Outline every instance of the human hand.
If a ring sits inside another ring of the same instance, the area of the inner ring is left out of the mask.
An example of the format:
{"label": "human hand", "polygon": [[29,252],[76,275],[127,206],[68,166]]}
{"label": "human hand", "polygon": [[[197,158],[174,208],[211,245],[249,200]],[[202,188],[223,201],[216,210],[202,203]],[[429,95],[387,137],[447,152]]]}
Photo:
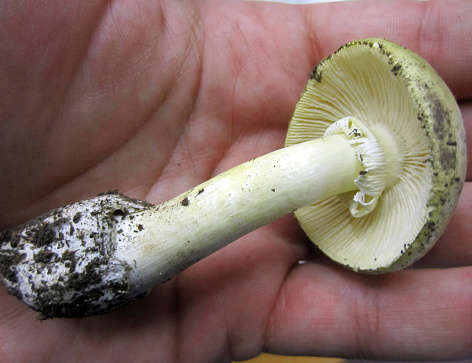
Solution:
{"label": "human hand", "polygon": [[[472,121],[472,84],[470,35],[472,24],[466,16],[472,9],[467,0],[426,2],[363,2],[326,4],[302,7],[268,3],[140,1],[126,3],[82,2],[53,2],[0,3],[0,57],[0,165],[2,185],[0,223],[2,229],[24,221],[50,209],[112,189],[154,203],[162,202],[234,165],[281,147],[290,115],[306,81],[306,75],[319,60],[350,40],[373,36],[386,38],[402,44],[424,56],[445,80],[459,100],[467,128]],[[452,359],[471,355],[469,314],[472,298],[470,287],[472,250],[469,246],[472,188],[466,183],[460,204],[446,233],[433,250],[417,266],[441,269],[412,269],[383,276],[362,276],[330,264],[313,249],[291,216],[285,217],[233,243],[154,290],[149,296],[104,316],[84,319],[36,321],[36,314],[1,289],[0,332],[0,361],[150,361],[219,361],[248,358],[263,350],[275,353],[399,359]]]}

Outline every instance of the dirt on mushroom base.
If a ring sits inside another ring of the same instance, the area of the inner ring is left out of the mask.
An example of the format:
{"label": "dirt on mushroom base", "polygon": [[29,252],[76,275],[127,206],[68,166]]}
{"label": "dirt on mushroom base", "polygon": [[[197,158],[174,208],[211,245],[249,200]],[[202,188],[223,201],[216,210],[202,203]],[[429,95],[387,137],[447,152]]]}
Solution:
{"label": "dirt on mushroom base", "polygon": [[[132,219],[135,212],[152,205],[122,195],[114,191],[96,196],[93,207],[69,208],[56,209],[12,230],[3,231],[0,235],[0,273],[9,293],[26,302],[34,309],[41,312],[41,319],[53,317],[80,317],[99,314],[120,306],[136,298],[129,290],[128,277],[131,267],[125,263],[114,258],[114,245],[105,231],[125,217]],[[30,281],[30,289],[25,291],[21,281]],[[76,254],[79,249],[81,258],[77,259]]]}

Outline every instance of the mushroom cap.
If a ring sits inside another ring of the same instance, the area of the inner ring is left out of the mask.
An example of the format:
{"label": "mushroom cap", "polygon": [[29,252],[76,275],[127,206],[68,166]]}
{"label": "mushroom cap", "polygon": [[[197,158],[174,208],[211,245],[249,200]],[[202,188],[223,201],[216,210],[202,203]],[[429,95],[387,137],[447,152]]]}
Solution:
{"label": "mushroom cap", "polygon": [[346,195],[335,196],[318,203],[297,210],[295,214],[301,226],[310,239],[331,259],[355,271],[376,274],[393,271],[408,266],[426,253],[438,239],[447,226],[458,200],[465,179],[466,161],[465,134],[460,110],[452,94],[443,81],[426,61],[413,52],[395,43],[381,39],[364,39],[351,42],[320,62],[310,73],[308,82],[295,109],[286,138],[286,146],[322,137],[328,127],[336,121],[347,116],[355,117],[369,127],[386,130],[395,139],[395,143],[401,150],[401,169],[381,195],[374,210],[362,217],[354,217],[346,206]]}

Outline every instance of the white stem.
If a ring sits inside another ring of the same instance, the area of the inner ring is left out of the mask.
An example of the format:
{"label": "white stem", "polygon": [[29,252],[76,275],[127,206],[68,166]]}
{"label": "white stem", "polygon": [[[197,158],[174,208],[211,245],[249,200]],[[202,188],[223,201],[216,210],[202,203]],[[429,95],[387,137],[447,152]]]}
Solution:
{"label": "white stem", "polygon": [[386,164],[381,145],[369,129],[358,120],[348,117],[338,121],[328,128],[324,137],[279,150],[240,165],[157,207],[116,193],[103,195],[56,209],[11,230],[0,233],[0,274],[7,290],[46,317],[77,317],[104,313],[128,302],[229,243],[287,213],[338,194],[352,192],[353,200],[349,207],[353,216],[362,216],[372,210],[385,185]]}
{"label": "white stem", "polygon": [[165,203],[134,215],[132,221],[127,217],[116,227],[123,230],[118,236],[116,257],[127,261],[137,267],[133,270],[131,281],[142,289],[150,288],[156,284],[167,280],[197,261],[207,256],[231,242],[279,217],[305,206],[325,199],[334,195],[358,189],[354,182],[363,168],[355,149],[345,136],[335,135],[307,142],[276,151],[240,165]]}

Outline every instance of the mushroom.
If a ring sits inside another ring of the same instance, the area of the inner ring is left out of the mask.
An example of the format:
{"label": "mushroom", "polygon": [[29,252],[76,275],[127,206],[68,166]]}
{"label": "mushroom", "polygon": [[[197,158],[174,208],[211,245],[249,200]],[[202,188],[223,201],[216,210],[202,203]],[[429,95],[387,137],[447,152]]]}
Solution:
{"label": "mushroom", "polygon": [[356,182],[360,191],[350,191],[297,210],[295,214],[306,234],[331,259],[356,271],[368,273],[379,273],[392,271],[408,266],[426,253],[437,240],[448,224],[459,197],[465,177],[466,163],[465,135],[460,110],[451,92],[430,65],[417,54],[394,43],[380,39],[365,39],[346,44],[314,68],[293,115],[286,139],[286,146],[321,137],[332,121],[347,115],[360,119],[377,138],[384,152],[384,161],[380,157],[367,167],[369,153],[359,150],[358,157],[366,166]]}
{"label": "mushroom", "polygon": [[105,313],[144,294],[157,284],[165,282],[189,266],[249,232],[293,211],[307,234],[330,258],[356,271],[367,273],[383,273],[405,267],[418,259],[433,245],[445,228],[456,204],[465,178],[465,137],[460,111],[450,91],[425,60],[397,44],[381,39],[365,39],[346,44],[319,64],[310,74],[308,83],[297,105],[287,133],[286,147],[237,166],[165,203],[156,206],[113,192],[56,209],[24,224],[0,234],[0,274],[7,290],[41,314],[41,318],[86,316]]}

